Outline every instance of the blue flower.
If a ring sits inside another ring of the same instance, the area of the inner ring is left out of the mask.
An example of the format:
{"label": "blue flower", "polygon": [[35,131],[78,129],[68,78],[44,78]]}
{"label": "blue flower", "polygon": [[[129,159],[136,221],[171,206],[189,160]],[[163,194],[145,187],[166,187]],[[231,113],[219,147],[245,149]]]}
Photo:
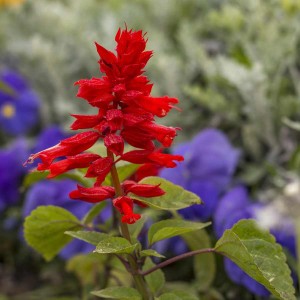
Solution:
{"label": "blue flower", "polygon": [[268,296],[271,294],[270,293],[264,286],[253,279],[234,263],[229,259],[225,258],[224,261],[225,270],[227,274],[232,281],[237,284],[239,284],[245,287],[252,293],[259,296]]}
{"label": "blue flower", "polygon": [[174,149],[173,153],[183,155],[186,159],[181,163],[179,163],[177,167],[173,169],[162,169],[160,176],[189,190],[200,196],[204,202],[203,206],[196,205],[180,211],[183,216],[188,219],[196,219],[204,221],[210,218],[214,212],[221,193],[227,188],[231,180],[237,164],[240,154],[238,150],[232,147],[227,138],[222,132],[216,129],[206,129],[201,132],[190,142],[180,145]]}
{"label": "blue flower", "polygon": [[[32,186],[28,191],[23,208],[23,216],[25,217],[29,215],[31,211],[39,206],[44,205],[53,205],[62,207],[74,214],[77,218],[81,219],[90,209],[94,205],[87,203],[73,200],[69,199],[69,193],[76,188],[76,183],[70,180],[62,180],[60,181],[42,181]],[[83,253],[88,253],[92,251],[95,247],[89,244],[82,241],[75,240],[70,243],[60,252],[59,256],[65,259],[70,258],[76,254]],[[102,211],[100,218],[101,219],[96,221],[105,222],[110,215],[109,206]]]}
{"label": "blue flower", "polygon": [[38,122],[39,108],[40,104],[39,99],[35,92],[30,88],[24,78],[18,73],[9,70],[5,70],[0,73],[0,81],[6,85],[10,89],[7,91],[0,88],[0,126],[4,132],[13,135],[22,135],[28,132]]}
{"label": "blue flower", "polygon": [[20,198],[19,186],[21,182],[22,177],[26,172],[22,165],[23,162],[25,161],[29,154],[28,147],[24,139],[18,139],[7,149],[0,150],[0,212],[4,210],[8,206],[16,204]]}

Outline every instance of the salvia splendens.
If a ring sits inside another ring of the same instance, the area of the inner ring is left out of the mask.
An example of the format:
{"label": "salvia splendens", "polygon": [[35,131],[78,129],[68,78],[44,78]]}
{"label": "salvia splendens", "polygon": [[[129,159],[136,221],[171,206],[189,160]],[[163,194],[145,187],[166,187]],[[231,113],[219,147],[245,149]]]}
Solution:
{"label": "salvia splendens", "polygon": [[[83,187],[78,185],[70,194],[70,198],[95,203],[111,198],[115,207],[122,215],[122,222],[131,224],[140,218],[140,215],[133,212],[134,200],[128,196],[129,192],[139,196],[152,197],[163,195],[164,191],[159,186],[143,184],[139,184],[134,181],[125,181],[122,185],[122,191],[117,191],[111,186],[101,186],[105,178],[117,162],[122,161],[138,164],[154,164],[158,166],[172,168],[176,166],[175,161],[183,161],[182,155],[163,154],[163,148],[170,147],[178,129],[157,124],[154,117],[165,117],[179,100],[167,96],[161,97],[153,97],[150,93],[153,86],[143,74],[145,65],[152,56],[152,51],[145,51],[147,41],[142,31],[119,30],[114,38],[117,44],[115,54],[96,43],[97,51],[100,57],[99,63],[101,72],[106,75],[100,78],[84,79],[75,82],[80,87],[77,96],[84,99],[92,106],[98,110],[96,115],[71,115],[76,119],[71,126],[72,130],[87,130],[63,140],[55,146],[31,155],[28,161],[29,163],[40,157],[42,162],[38,164],[37,171],[49,170],[49,179],[75,168],[87,168],[86,177],[96,179],[93,187]],[[97,154],[85,152],[95,144],[101,138],[107,150],[107,156],[103,157]],[[125,142],[136,149],[125,152],[124,147]],[[57,161],[58,157],[65,157],[64,159]]]}

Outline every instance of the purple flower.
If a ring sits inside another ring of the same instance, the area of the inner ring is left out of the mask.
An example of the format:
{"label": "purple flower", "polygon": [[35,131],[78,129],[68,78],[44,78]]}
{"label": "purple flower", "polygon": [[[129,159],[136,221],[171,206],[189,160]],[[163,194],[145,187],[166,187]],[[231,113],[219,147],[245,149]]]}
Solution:
{"label": "purple flower", "polygon": [[250,202],[246,188],[243,186],[237,186],[232,189],[221,198],[219,202],[213,217],[214,221],[213,224],[215,233],[218,238],[220,238],[225,230],[232,227],[233,224],[239,220],[246,217],[251,217],[245,208],[249,208]]}
{"label": "purple flower", "polygon": [[37,124],[39,115],[39,105],[40,107],[39,99],[35,92],[30,88],[24,78],[18,73],[9,70],[5,70],[0,73],[0,81],[6,85],[11,91],[5,91],[0,88],[0,128],[7,133],[13,135],[22,135],[28,132],[33,126]]}
{"label": "purple flower", "polygon": [[[53,205],[62,207],[69,211],[73,214],[80,219],[89,211],[93,204],[86,203],[69,199],[69,193],[76,188],[76,183],[70,180],[62,180],[60,181],[42,181],[32,186],[28,191],[23,208],[23,214],[24,218],[30,214],[30,212],[39,206],[44,205]],[[65,247],[60,253],[59,256],[65,259],[71,258],[75,254],[91,252],[95,247],[87,243],[80,241],[74,240]],[[106,221],[110,214],[109,207],[102,211],[99,221]]]}
{"label": "purple flower", "polygon": [[183,155],[186,159],[181,163],[179,163],[177,167],[172,169],[163,169],[160,176],[193,192],[201,197],[205,204],[201,206],[193,206],[180,211],[184,218],[206,220],[210,218],[214,212],[220,195],[227,187],[231,180],[239,158],[239,151],[232,147],[225,135],[220,131],[216,129],[206,129],[201,132],[190,142],[180,145],[174,149],[173,153]]}
{"label": "purple flower", "polygon": [[157,252],[161,254],[166,255],[169,253],[173,255],[179,255],[185,253],[187,250],[188,249],[186,244],[184,240],[179,236],[176,236],[169,239],[163,240],[162,240],[156,243],[155,244],[153,247]]}
{"label": "purple flower", "polygon": [[233,262],[229,259],[225,258],[224,260],[225,270],[229,277],[233,282],[244,286],[245,287],[252,293],[259,296],[268,296],[271,294],[270,293],[264,286],[253,279],[248,275],[240,268]]}
{"label": "purple flower", "polygon": [[20,197],[19,185],[20,185],[22,177],[25,173],[25,170],[21,164],[25,161],[29,154],[27,145],[24,139],[19,139],[14,142],[8,149],[0,150],[0,211],[2,211],[8,206],[16,204]]}

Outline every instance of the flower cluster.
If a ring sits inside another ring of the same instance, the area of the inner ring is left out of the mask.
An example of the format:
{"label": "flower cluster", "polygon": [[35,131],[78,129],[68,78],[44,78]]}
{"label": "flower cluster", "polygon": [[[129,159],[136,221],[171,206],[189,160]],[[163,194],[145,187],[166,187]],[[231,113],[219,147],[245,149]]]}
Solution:
{"label": "flower cluster", "polygon": [[[100,57],[99,63],[101,72],[106,74],[101,78],[96,78],[80,80],[74,84],[79,86],[78,97],[82,98],[99,111],[94,115],[73,115],[75,120],[71,126],[72,130],[84,129],[85,131],[63,140],[55,146],[39,152],[31,156],[29,162],[39,157],[42,162],[38,164],[37,170],[50,170],[49,178],[54,177],[75,168],[87,168],[86,177],[95,179],[94,187],[84,187],[80,186],[69,194],[71,198],[93,203],[117,196],[113,201],[114,206],[118,209],[122,216],[122,221],[130,224],[139,219],[140,215],[133,213],[134,200],[126,194],[130,193],[145,197],[161,196],[164,192],[159,186],[143,185],[130,181],[122,183],[122,191],[116,191],[115,187],[102,186],[103,181],[109,172],[114,168],[116,163],[121,160],[137,164],[152,164],[171,168],[176,166],[175,161],[183,161],[183,156],[166,154],[162,152],[163,148],[171,145],[178,129],[157,124],[154,117],[165,117],[178,101],[176,98],[165,97],[154,97],[150,95],[152,87],[147,77],[143,75],[145,65],[152,55],[152,51],[145,51],[147,41],[141,31],[126,30],[118,30],[115,39],[117,45],[115,54],[96,43],[97,51]],[[95,153],[84,152],[96,143],[101,138],[107,149],[107,156],[103,157]],[[138,149],[124,152],[124,146],[125,142]],[[55,161],[60,157],[66,157],[62,160]]]}

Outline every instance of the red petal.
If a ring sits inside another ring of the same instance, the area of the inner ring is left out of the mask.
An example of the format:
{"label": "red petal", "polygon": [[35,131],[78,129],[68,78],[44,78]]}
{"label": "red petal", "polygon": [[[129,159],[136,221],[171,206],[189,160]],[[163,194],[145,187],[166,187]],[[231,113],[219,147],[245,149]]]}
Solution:
{"label": "red petal", "polygon": [[122,137],[118,135],[112,134],[108,134],[104,139],[104,143],[107,148],[117,156],[122,155],[122,154],[124,150],[124,141]]}

